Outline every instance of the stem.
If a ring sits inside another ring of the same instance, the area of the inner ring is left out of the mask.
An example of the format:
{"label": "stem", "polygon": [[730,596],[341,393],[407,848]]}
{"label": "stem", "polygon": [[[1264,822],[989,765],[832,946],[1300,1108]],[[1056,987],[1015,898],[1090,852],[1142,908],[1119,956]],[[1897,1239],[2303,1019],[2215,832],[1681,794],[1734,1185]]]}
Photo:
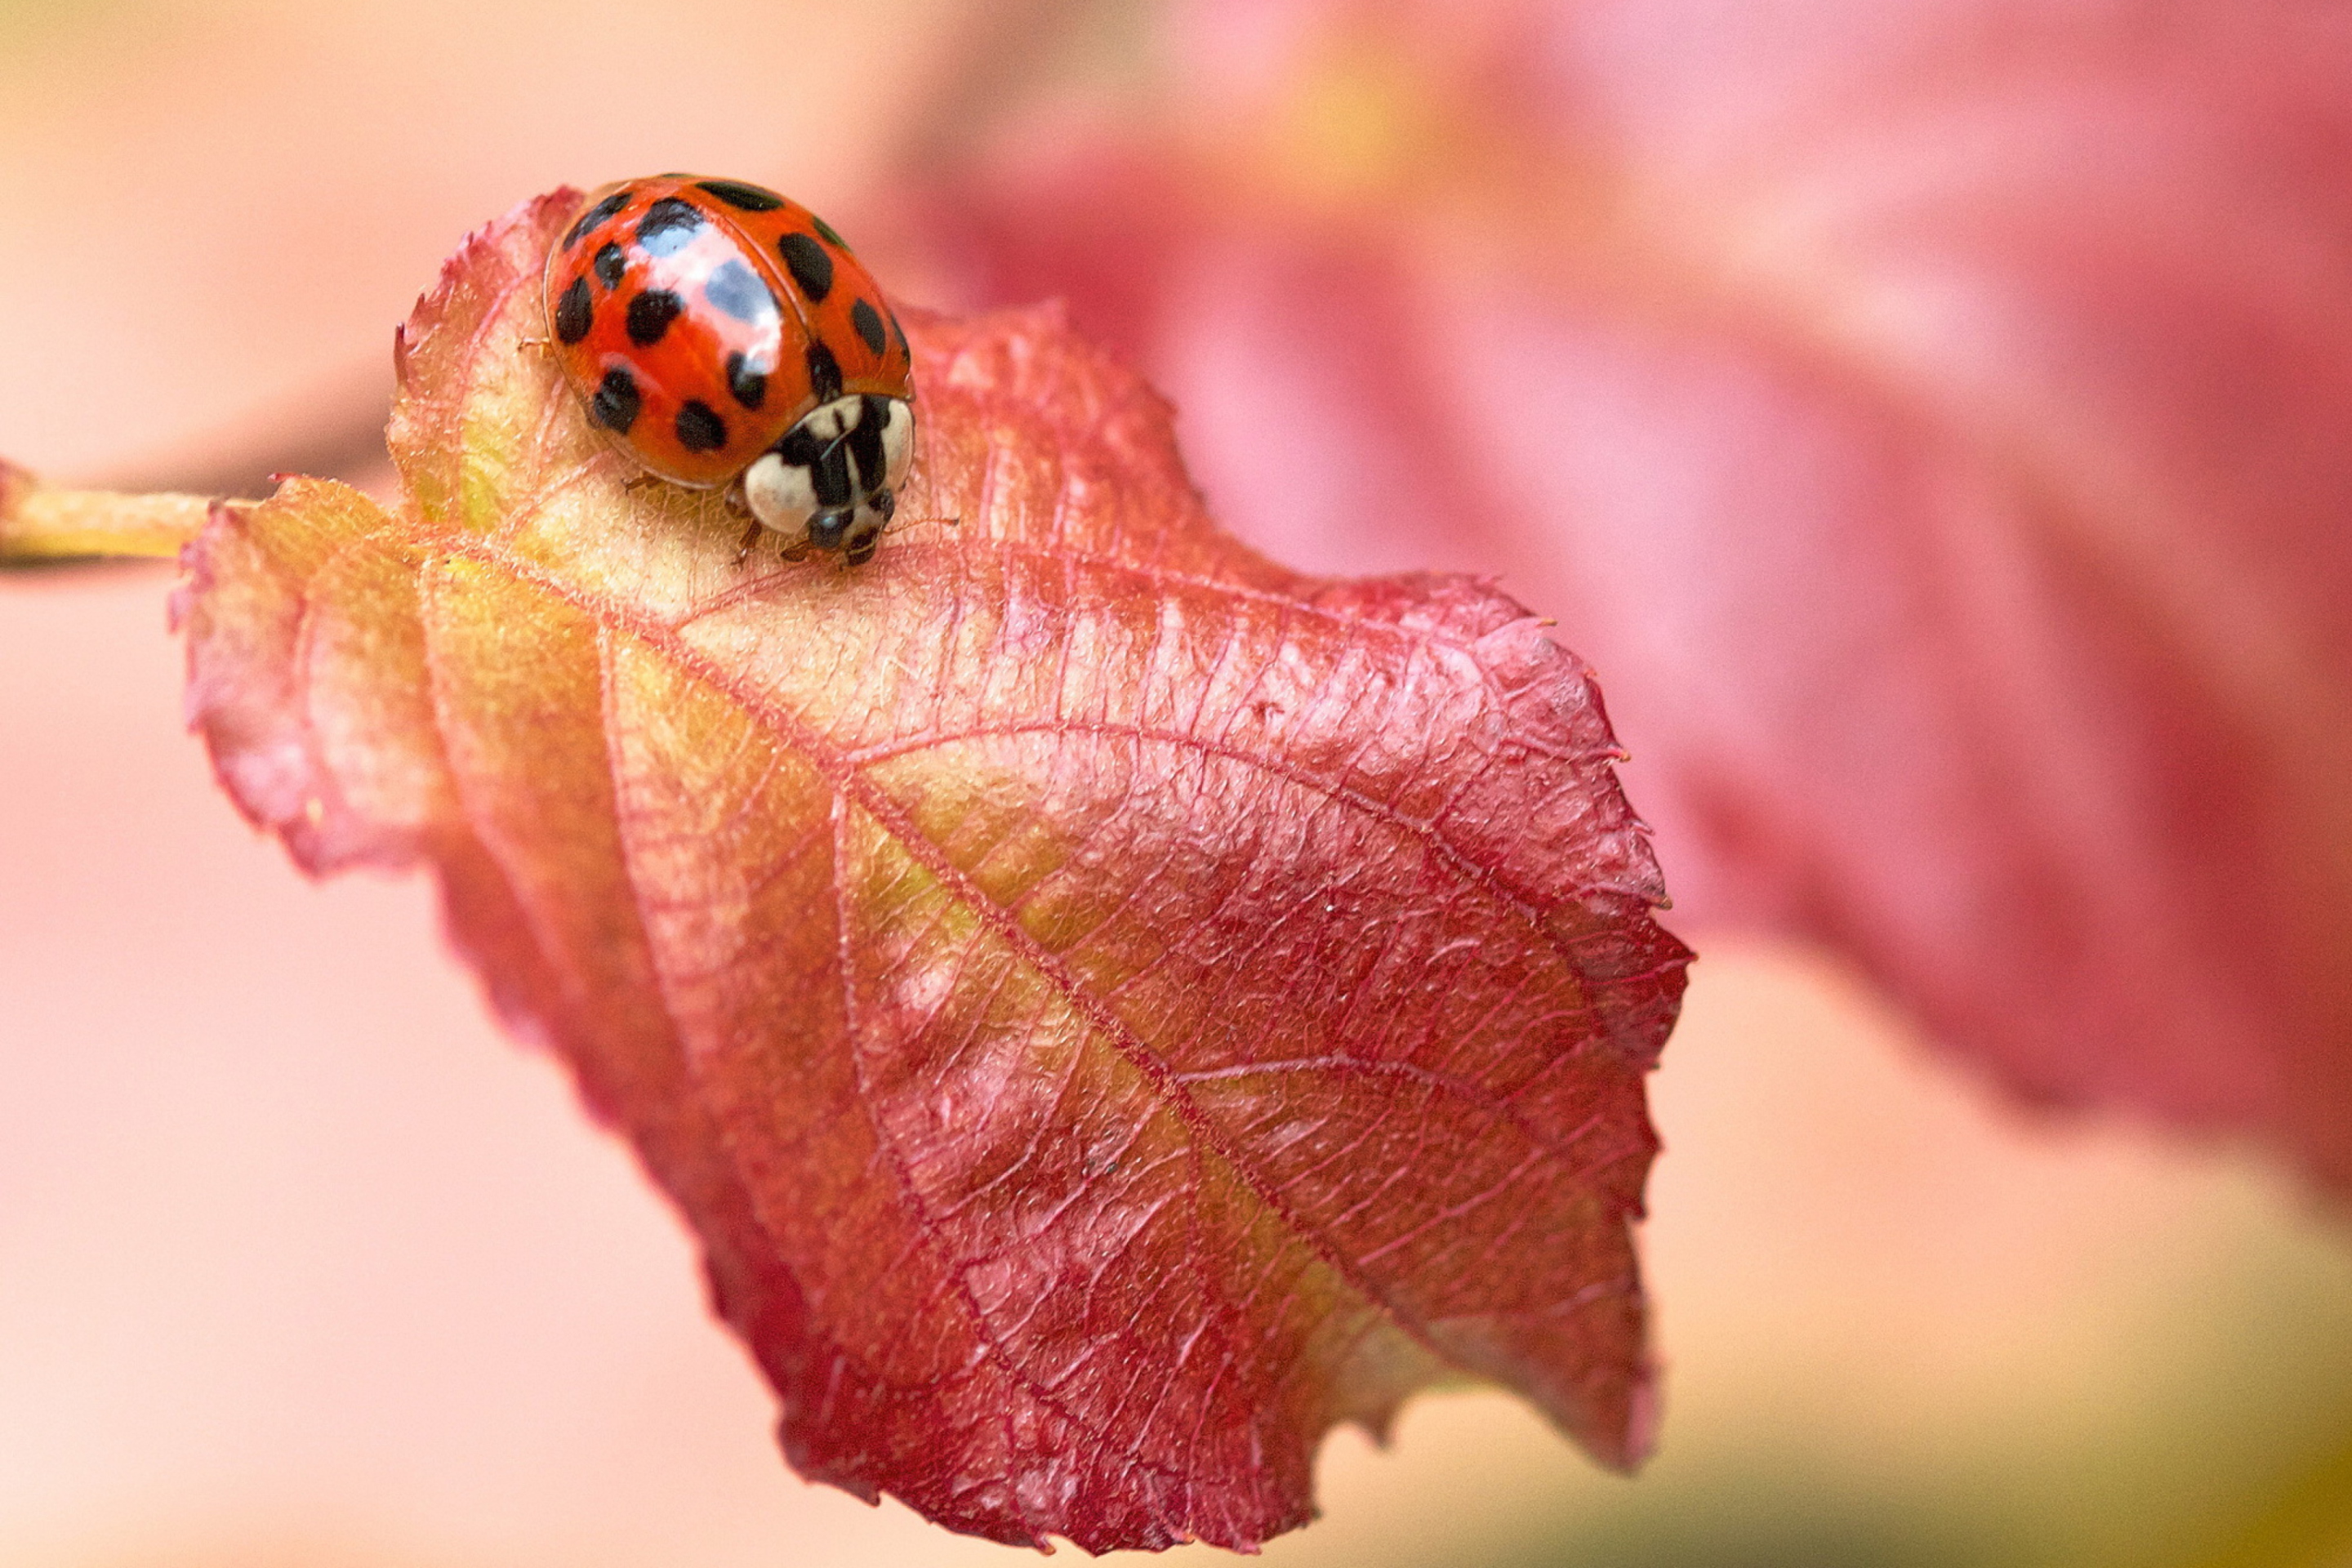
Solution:
{"label": "stem", "polygon": [[142,495],[47,489],[25,472],[0,463],[0,569],[79,560],[119,558],[171,558],[201,530],[212,504],[207,498],[168,493]]}

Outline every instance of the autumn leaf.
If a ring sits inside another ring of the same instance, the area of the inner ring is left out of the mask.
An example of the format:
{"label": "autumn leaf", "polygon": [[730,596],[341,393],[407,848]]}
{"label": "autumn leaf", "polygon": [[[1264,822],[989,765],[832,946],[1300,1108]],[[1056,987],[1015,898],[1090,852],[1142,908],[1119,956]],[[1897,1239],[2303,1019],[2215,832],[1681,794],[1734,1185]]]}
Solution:
{"label": "autumn leaf", "polygon": [[2330,7],[2105,4],[2042,7],[1801,0],[1780,5],[1189,0],[1161,7],[1160,102],[1186,111],[1003,138],[931,202],[930,251],[969,303],[1061,297],[1079,328],[1128,353],[1175,399],[1187,458],[1223,521],[1303,566],[1433,564],[1492,573],[1565,625],[1607,681],[1687,923],[1821,942],[1870,973],[1948,1047],[2033,1103],[2130,1109],[2194,1131],[2256,1137],[2337,1191],[2352,1184],[2352,38]]}
{"label": "autumn leaf", "polygon": [[1586,669],[1497,591],[1458,577],[1318,580],[1272,564],[1214,529],[1187,482],[1159,398],[1045,310],[956,321],[908,311],[923,425],[903,522],[868,566],[737,556],[738,522],[713,496],[630,487],[531,339],[541,256],[577,198],[558,192],[470,239],[402,333],[392,445],[408,496],[397,510],[336,483],[296,479],[259,506],[215,509],[177,605],[190,648],[189,709],[235,801],[310,871],[427,864],[440,876],[451,931],[514,1026],[559,1050],[702,1239],[715,1302],[782,1395],[783,1447],[802,1473],[1002,1542],[1154,1548],[1193,1538],[1242,1549],[1307,1518],[1314,1447],[1337,1421],[1381,1426],[1412,1388],[1464,1373],[1517,1388],[1605,1464],[1632,1465],[1649,1443],[1652,1376],[1630,1230],[1654,1146],[1642,1087],[1676,1011],[1687,952],[1650,918],[1663,893],[1644,835],[1612,781],[1618,752]]}

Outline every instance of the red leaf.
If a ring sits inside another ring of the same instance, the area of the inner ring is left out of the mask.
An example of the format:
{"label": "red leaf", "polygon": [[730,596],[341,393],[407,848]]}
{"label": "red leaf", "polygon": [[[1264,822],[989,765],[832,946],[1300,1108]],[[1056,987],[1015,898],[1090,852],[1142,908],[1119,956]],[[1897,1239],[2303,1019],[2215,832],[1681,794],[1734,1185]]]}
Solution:
{"label": "red leaf", "polygon": [[310,869],[429,861],[443,878],[452,928],[512,1020],[558,1047],[702,1237],[717,1302],[783,1396],[782,1442],[803,1473],[1002,1541],[1158,1547],[1192,1537],[1243,1548],[1307,1518],[1313,1447],[1336,1420],[1381,1424],[1412,1388],[1457,1370],[1517,1387],[1606,1462],[1631,1464],[1648,1442],[1649,1373],[1630,1231],[1654,1145],[1641,1088],[1675,1014],[1687,953],[1649,919],[1662,893],[1645,840],[1611,777],[1614,746],[1586,671],[1508,599],[1459,578],[1319,581],[1269,564],[1214,530],[1185,482],[1158,398],[1039,311],[961,323],[908,313],[924,424],[908,525],[864,568],[735,560],[736,522],[712,497],[635,490],[526,338],[545,243],[569,213],[559,195],[471,240],[403,333],[393,444],[412,499],[397,514],[331,483],[295,479],[258,509],[218,512],[191,558],[191,706],[229,791]]}
{"label": "red leaf", "polygon": [[1078,325],[1126,348],[1174,396],[1193,470],[1228,522],[1304,564],[1427,563],[1492,572],[1560,620],[1607,678],[1688,919],[1803,934],[1853,955],[1951,1041],[2031,1099],[2141,1108],[2189,1126],[2259,1132],[2329,1183],[2352,1184],[2352,38],[2326,7],[1807,4],[1748,9],[1644,1],[1238,5],[1176,5],[1183,132],[1055,162],[1024,151],[944,196],[932,231],[979,300],[1065,297]]}

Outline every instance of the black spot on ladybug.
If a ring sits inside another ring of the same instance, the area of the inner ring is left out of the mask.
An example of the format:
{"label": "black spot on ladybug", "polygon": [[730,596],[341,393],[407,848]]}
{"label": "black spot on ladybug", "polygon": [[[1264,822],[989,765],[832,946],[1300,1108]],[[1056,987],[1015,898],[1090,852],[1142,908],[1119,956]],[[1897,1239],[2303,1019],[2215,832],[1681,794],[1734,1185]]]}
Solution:
{"label": "black spot on ladybug", "polygon": [[576,344],[585,337],[593,323],[593,299],[586,277],[574,279],[558,298],[553,314],[553,325],[558,337],[566,344]]}
{"label": "black spot on ladybug", "polygon": [[627,205],[635,192],[625,187],[607,195],[580,215],[564,236],[562,247],[568,248],[577,243],[585,233],[608,220]]}
{"label": "black spot on ladybug", "polygon": [[813,237],[794,231],[782,237],[777,241],[777,247],[796,285],[812,304],[822,303],[829,292],[834,278],[834,264],[830,254]]}
{"label": "black spot on ladybug", "polygon": [[837,359],[830,349],[821,342],[812,342],[806,352],[806,365],[813,394],[819,403],[832,402],[843,394],[843,378]]}
{"label": "black spot on ladybug", "polygon": [[596,422],[618,434],[626,434],[636,420],[642,406],[641,395],[634,379],[627,370],[616,367],[606,373],[597,392],[590,400],[591,414]]}
{"label": "black spot on ladybug", "polygon": [[607,243],[595,253],[593,264],[594,274],[608,290],[618,287],[625,273],[626,265],[625,253],[617,244]]}
{"label": "black spot on ladybug", "polygon": [[883,398],[869,395],[861,398],[859,421],[845,434],[845,444],[856,465],[859,483],[869,491],[879,489],[885,481],[885,458],[883,437],[887,416]]}
{"label": "black spot on ladybug", "polygon": [[759,326],[775,321],[779,314],[778,303],[764,281],[742,260],[732,257],[713,270],[704,287],[705,297],[710,304],[730,317]]}
{"label": "black spot on ladybug", "polygon": [[911,352],[900,323],[893,312],[889,314],[889,323],[892,334],[901,353],[908,354],[911,359]]}
{"label": "black spot on ladybug", "polygon": [[649,254],[661,258],[672,255],[691,242],[705,221],[701,214],[690,203],[674,196],[662,198],[649,205],[636,230],[639,243]]}
{"label": "black spot on ladybug", "polygon": [[782,197],[761,187],[743,182],[719,179],[698,182],[698,188],[739,210],[756,212],[772,211],[784,205]]}
{"label": "black spot on ladybug", "polygon": [[731,394],[738,404],[746,409],[759,409],[764,402],[767,382],[766,373],[755,367],[743,353],[737,351],[730,353],[725,364],[726,377]]}
{"label": "black spot on ladybug", "polygon": [[796,425],[776,442],[771,448],[783,463],[793,467],[809,468],[814,464],[820,453],[820,444],[804,421]]}
{"label": "black spot on ladybug", "polygon": [[883,353],[888,343],[881,315],[869,301],[860,299],[852,307],[851,317],[854,327],[871,353],[878,356]]}
{"label": "black spot on ladybug", "polygon": [[677,294],[667,289],[648,289],[635,296],[627,305],[626,328],[631,341],[640,347],[650,346],[659,342],[683,308],[683,301]]}
{"label": "black spot on ladybug", "polygon": [[851,250],[845,241],[824,221],[812,213],[811,221],[818,235],[828,243],[845,252]]}
{"label": "black spot on ladybug", "polygon": [[729,437],[725,421],[706,404],[699,400],[688,400],[676,416],[675,429],[679,443],[691,451],[713,451],[724,447]]}

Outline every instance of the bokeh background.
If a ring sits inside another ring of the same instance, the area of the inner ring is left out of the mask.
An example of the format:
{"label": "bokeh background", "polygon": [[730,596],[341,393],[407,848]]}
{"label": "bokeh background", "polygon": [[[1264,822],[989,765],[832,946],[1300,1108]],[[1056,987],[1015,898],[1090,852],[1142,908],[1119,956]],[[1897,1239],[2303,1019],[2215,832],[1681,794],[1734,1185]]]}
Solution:
{"label": "bokeh background", "polygon": [[[795,1480],[772,1449],[768,1394],[706,1313],[688,1240],[551,1066],[495,1033],[415,882],[303,883],[234,816],[180,725],[166,569],[129,568],[0,580],[0,1568],[952,1563],[1006,1555]],[[1437,497],[1412,500],[1448,531],[1422,540],[1393,519],[1426,468],[1292,437],[1262,400],[1314,364],[1335,401],[1384,397],[1398,363],[1281,357],[1265,320],[1185,306],[1208,284],[1251,277],[1253,236],[1370,238],[1369,210],[1465,257],[1440,278],[1553,277],[1510,253],[1529,192],[1603,189],[1605,170],[1563,175],[1538,127],[1428,132],[1444,157],[1417,165],[1405,82],[1448,68],[1444,38],[1374,29],[1300,68],[1299,28],[1366,7],[929,0],[857,5],[328,5],[0,0],[0,453],[63,482],[253,493],[273,468],[326,472],[380,487],[390,330],[463,232],[540,189],[678,166],[763,179],[831,216],[906,299],[963,308],[1056,279],[1074,310],[1175,384],[1213,503],[1299,564],[1496,569],[1580,650],[1578,591]],[[1727,884],[1741,868],[1659,813],[1662,857],[1702,959],[1654,1099],[1665,1142],[1643,1240],[1669,1380],[1662,1449],[1638,1481],[1601,1476],[1507,1397],[1467,1391],[1421,1399],[1384,1453],[1345,1433],[1326,1448],[1321,1522],[1267,1549],[1274,1563],[1620,1565],[2108,1564],[2166,1568],[2352,1563],[2352,1226],[2287,1139],[2187,1131],[2159,1093],[2025,1111],[2000,1053],[1955,1061],[1933,1000],[1888,985],[1883,949],[1761,917]],[[2026,50],[2054,13],[2097,20],[2076,41],[2195,29],[2200,7],[1615,4],[1613,45],[1698,101],[1715,62],[1854,33],[1874,91],[1843,90],[1839,64],[1738,76],[1739,89],[1849,115],[1843,145],[1910,144],[1868,120],[1958,68],[1930,48],[1886,68],[1887,17],[1932,17],[1978,61]],[[1664,694],[1602,661],[1636,805],[1675,798]],[[1371,309],[1345,258],[1270,290],[1275,327],[1329,340]],[[2036,57],[2034,102],[2097,93],[2112,159],[2168,134],[2115,112],[2112,59]],[[1166,233],[1054,207],[1107,164],[1169,183]],[[1766,241],[1856,188],[1741,183],[1734,159],[1716,189]],[[1956,154],[1980,186],[2009,122],[1989,110]],[[1511,396],[1525,370],[1475,374],[1454,385]],[[1277,162],[1296,152],[1279,190],[1232,173]],[[2352,247],[2305,261],[2352,275]],[[1518,513],[1565,500],[1504,489]],[[1667,107],[1616,107],[1654,131]]]}

